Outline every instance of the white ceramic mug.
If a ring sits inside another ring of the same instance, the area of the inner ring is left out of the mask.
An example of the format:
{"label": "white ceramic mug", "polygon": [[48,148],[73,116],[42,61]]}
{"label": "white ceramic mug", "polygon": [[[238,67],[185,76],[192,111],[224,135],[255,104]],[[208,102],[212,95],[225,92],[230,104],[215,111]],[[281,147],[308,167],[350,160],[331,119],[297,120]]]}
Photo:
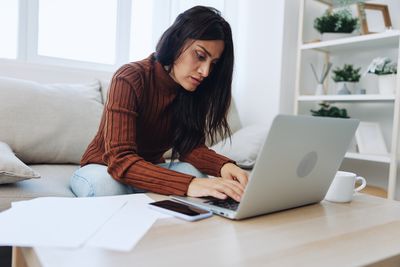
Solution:
{"label": "white ceramic mug", "polygon": [[[355,174],[350,172],[338,171],[336,174],[334,179],[330,186],[330,187],[325,197],[326,200],[333,202],[349,202],[353,199],[354,193],[359,191],[366,187],[366,180],[362,177],[358,176]],[[354,189],[356,181],[361,181],[362,184],[358,187]]]}

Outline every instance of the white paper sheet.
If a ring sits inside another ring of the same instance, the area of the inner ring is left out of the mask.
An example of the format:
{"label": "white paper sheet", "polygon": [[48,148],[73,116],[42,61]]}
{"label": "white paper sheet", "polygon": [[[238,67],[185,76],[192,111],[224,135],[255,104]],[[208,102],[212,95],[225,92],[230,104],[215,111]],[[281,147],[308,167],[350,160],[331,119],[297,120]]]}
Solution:
{"label": "white paper sheet", "polygon": [[124,199],[88,198],[50,198],[40,198],[13,205],[11,209],[0,213],[0,245],[36,246],[80,247],[91,236],[128,201]]}
{"label": "white paper sheet", "polygon": [[146,204],[153,200],[142,193],[130,195],[89,198],[61,198],[51,197],[39,198],[28,201],[15,202],[9,210],[0,213],[0,245],[23,246],[48,246],[74,248],[85,246],[91,246],[115,250],[128,251],[139,241],[157,219],[166,216],[148,209]]}
{"label": "white paper sheet", "polygon": [[97,247],[111,250],[126,251],[130,251],[135,246],[151,227],[158,218],[170,217],[170,216],[162,214],[148,208],[146,204],[153,201],[153,200],[144,195],[130,195],[130,198],[127,204],[123,207],[91,238],[88,241],[85,245],[91,247]]}

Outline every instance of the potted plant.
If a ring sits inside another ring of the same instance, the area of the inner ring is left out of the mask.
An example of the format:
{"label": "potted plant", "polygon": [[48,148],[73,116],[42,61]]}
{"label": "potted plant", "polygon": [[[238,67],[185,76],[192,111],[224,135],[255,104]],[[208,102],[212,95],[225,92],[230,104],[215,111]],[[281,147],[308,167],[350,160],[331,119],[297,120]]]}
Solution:
{"label": "potted plant", "polygon": [[378,85],[380,94],[395,94],[396,85],[397,63],[393,63],[388,57],[378,57],[373,60],[367,69],[367,73],[370,73],[378,75]]}
{"label": "potted plant", "polygon": [[355,84],[359,81],[361,76],[360,72],[361,68],[354,68],[352,64],[344,64],[343,68],[337,67],[333,70],[333,74],[332,79],[335,81],[336,85],[337,94],[350,94],[355,92]]}
{"label": "potted plant", "polygon": [[327,10],[321,17],[317,17],[314,21],[314,27],[321,35],[321,40],[327,40],[340,38],[347,37],[350,35],[354,35],[353,32],[359,28],[359,19],[352,16],[351,12],[347,9],[342,9],[335,11],[331,11]]}
{"label": "potted plant", "polygon": [[343,118],[350,118],[347,113],[347,110],[338,108],[339,107],[332,106],[327,102],[322,102],[319,104],[320,108],[319,110],[310,110],[313,117],[314,116],[330,117]]}
{"label": "potted plant", "polygon": [[[310,110],[312,116],[328,117],[341,118],[345,119],[350,118],[348,114],[346,109],[337,107],[332,105],[332,106],[327,102],[321,102],[320,104],[319,102],[320,109],[318,110]],[[354,137],[349,146],[348,152],[356,152],[357,150],[357,146]]]}

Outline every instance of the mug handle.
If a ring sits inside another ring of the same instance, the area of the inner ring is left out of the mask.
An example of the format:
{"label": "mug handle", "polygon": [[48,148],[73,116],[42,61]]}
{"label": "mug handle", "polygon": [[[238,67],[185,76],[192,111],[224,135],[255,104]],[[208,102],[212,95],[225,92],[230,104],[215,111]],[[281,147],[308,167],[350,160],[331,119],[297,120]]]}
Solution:
{"label": "mug handle", "polygon": [[358,192],[365,188],[366,186],[366,182],[365,178],[364,178],[360,176],[358,176],[357,178],[356,176],[356,181],[361,180],[362,184],[361,182],[361,185],[356,188],[355,189],[355,190],[353,191]]}

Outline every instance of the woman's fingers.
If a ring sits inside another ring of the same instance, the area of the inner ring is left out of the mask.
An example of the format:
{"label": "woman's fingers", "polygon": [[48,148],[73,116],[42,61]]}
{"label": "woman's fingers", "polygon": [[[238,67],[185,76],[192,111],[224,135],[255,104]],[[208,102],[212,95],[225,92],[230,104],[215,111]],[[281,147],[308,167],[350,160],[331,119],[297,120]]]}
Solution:
{"label": "woman's fingers", "polygon": [[226,199],[228,196],[226,194],[219,192],[221,191],[215,190],[211,190],[209,194],[207,195],[209,195],[216,198],[221,199]]}
{"label": "woman's fingers", "polygon": [[242,170],[237,173],[235,178],[239,181],[242,186],[245,187],[247,185],[248,179],[248,173]]}
{"label": "woman's fingers", "polygon": [[212,179],[198,178],[194,178],[190,184],[187,193],[188,196],[198,197],[207,196],[212,196],[220,199],[224,199],[228,196],[236,200],[236,201],[240,201],[241,197],[243,193],[243,186],[239,182],[232,180],[228,180],[217,178]]}
{"label": "woman's fingers", "polygon": [[237,181],[233,180],[229,180],[219,179],[218,178],[220,186],[222,186],[222,190],[230,190],[237,194],[241,197],[244,191],[244,187]]}
{"label": "woman's fingers", "polygon": [[247,184],[248,180],[248,173],[244,170],[240,168],[234,164],[230,163],[226,163],[221,169],[221,177],[227,180],[237,180],[244,188]]}

